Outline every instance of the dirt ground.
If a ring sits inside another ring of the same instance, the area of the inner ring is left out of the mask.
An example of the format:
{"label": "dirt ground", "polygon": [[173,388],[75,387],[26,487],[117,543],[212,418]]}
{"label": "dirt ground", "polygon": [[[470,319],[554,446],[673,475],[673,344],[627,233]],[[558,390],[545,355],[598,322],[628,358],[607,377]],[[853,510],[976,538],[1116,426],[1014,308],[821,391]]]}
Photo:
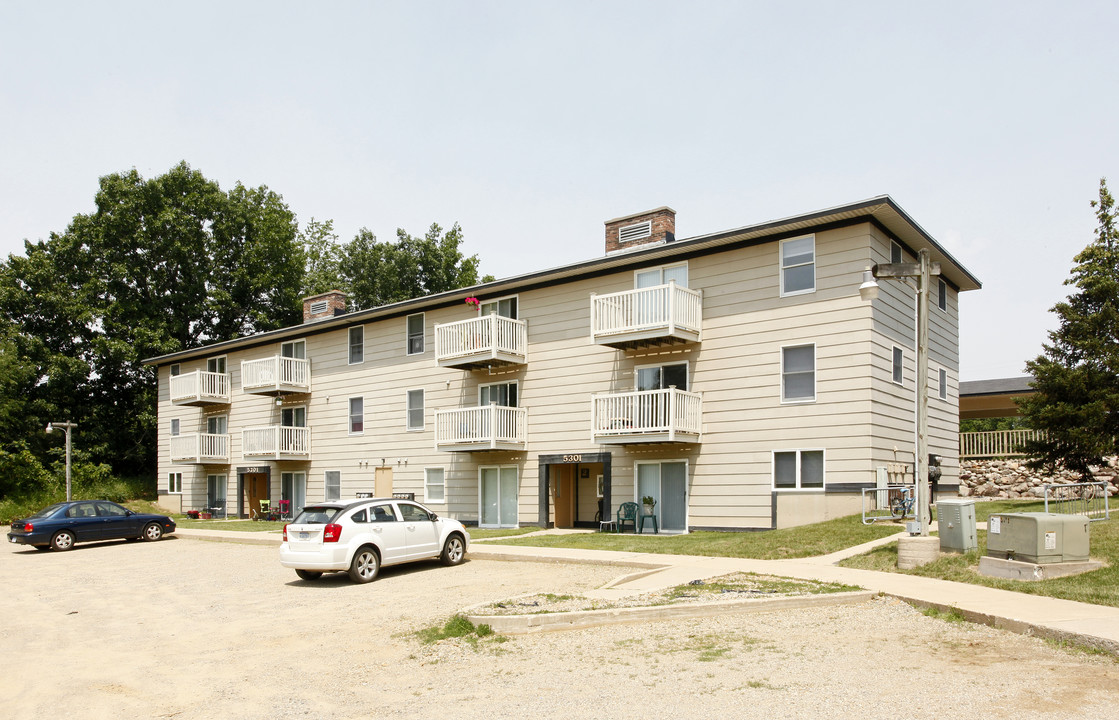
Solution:
{"label": "dirt ground", "polygon": [[43,553],[4,543],[0,566],[8,588],[0,600],[0,707],[6,717],[143,718],[209,719],[434,717],[483,718],[550,716],[561,718],[1051,718],[1116,717],[1119,665],[1111,658],[1072,653],[1032,638],[924,616],[900,601],[881,599],[853,606],[658,622],[481,641],[475,646],[459,638],[421,646],[411,631],[440,623],[463,607],[531,592],[569,593],[590,589],[625,571],[616,567],[474,560],[453,569],[430,563],[386,569],[375,583],[357,587],[338,575],[307,584],[279,565],[276,548],[173,538],[161,542],[82,545],[67,553]]}

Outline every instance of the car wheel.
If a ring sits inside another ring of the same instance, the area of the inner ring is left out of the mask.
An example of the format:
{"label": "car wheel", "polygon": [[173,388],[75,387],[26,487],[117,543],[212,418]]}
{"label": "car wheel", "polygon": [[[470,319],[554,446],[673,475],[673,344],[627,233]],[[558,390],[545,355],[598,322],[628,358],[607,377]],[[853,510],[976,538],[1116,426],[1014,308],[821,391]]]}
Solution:
{"label": "car wheel", "polygon": [[322,572],[300,569],[296,569],[295,572],[300,579],[307,581],[313,581],[318,579],[322,576]]}
{"label": "car wheel", "polygon": [[69,550],[73,547],[75,540],[74,535],[69,531],[59,531],[52,539],[50,545],[51,548],[58,551],[64,551]]}
{"label": "car wheel", "polygon": [[357,551],[354,556],[348,573],[351,580],[357,583],[366,583],[372,581],[376,577],[379,570],[380,559],[376,552],[372,547],[364,546]]}
{"label": "car wheel", "polygon": [[443,564],[451,566],[461,564],[465,558],[465,544],[462,536],[456,533],[449,536],[445,543],[440,559]]}
{"label": "car wheel", "polygon": [[161,539],[163,534],[162,527],[157,523],[152,522],[144,527],[142,538],[146,541],[157,541]]}

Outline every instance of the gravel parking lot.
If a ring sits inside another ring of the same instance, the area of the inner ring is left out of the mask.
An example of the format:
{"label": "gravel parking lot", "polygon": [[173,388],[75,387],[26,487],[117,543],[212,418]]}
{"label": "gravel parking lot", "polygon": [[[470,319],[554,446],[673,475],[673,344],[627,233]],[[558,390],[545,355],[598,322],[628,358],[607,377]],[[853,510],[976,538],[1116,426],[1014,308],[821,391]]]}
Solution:
{"label": "gravel parking lot", "polygon": [[157,543],[79,545],[69,553],[42,553],[5,543],[0,563],[8,587],[0,604],[0,648],[6,663],[0,682],[0,705],[8,717],[151,718],[202,719],[424,717],[487,718],[550,715],[566,718],[774,718],[1073,718],[1114,716],[1119,666],[1111,658],[1070,653],[1037,640],[992,629],[926,617],[900,602],[885,598],[853,606],[658,622],[469,642],[457,638],[422,646],[410,632],[442,622],[463,607],[531,592],[576,593],[598,586],[626,570],[607,566],[474,560],[453,569],[430,563],[384,569],[380,580],[360,587],[337,575],[306,584],[278,564],[276,548],[173,538]]}

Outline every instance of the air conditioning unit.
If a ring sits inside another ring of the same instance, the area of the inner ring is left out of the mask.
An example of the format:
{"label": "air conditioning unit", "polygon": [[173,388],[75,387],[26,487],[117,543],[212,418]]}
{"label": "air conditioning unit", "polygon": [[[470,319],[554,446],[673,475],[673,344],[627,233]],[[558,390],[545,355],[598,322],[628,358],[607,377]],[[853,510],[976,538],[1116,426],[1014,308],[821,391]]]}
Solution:
{"label": "air conditioning unit", "polygon": [[964,553],[978,548],[976,527],[975,500],[962,498],[946,498],[936,502],[939,538],[941,550]]}
{"label": "air conditioning unit", "polygon": [[1089,518],[1081,515],[1067,515],[1038,512],[993,514],[988,518],[987,555],[991,557],[1040,564],[1064,562],[1083,562],[1089,560]]}

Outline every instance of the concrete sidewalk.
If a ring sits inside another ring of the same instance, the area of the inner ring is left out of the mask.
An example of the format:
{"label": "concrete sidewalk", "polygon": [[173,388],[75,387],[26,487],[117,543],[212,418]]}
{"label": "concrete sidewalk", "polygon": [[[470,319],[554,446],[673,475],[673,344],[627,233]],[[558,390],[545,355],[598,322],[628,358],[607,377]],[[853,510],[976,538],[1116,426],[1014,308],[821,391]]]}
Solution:
{"label": "concrete sidewalk", "polygon": [[[469,554],[481,558],[530,561],[581,562],[639,568],[586,595],[609,599],[658,590],[736,572],[747,572],[851,585],[902,599],[917,605],[955,611],[970,620],[1024,634],[1079,643],[1119,655],[1119,609],[900,573],[889,573],[838,567],[835,563],[897,540],[901,533],[825,556],[784,560],[765,560],[504,545],[474,541]],[[248,544],[280,545],[280,533],[178,529],[175,534],[185,538]],[[552,534],[557,531],[542,531],[538,534]]]}

